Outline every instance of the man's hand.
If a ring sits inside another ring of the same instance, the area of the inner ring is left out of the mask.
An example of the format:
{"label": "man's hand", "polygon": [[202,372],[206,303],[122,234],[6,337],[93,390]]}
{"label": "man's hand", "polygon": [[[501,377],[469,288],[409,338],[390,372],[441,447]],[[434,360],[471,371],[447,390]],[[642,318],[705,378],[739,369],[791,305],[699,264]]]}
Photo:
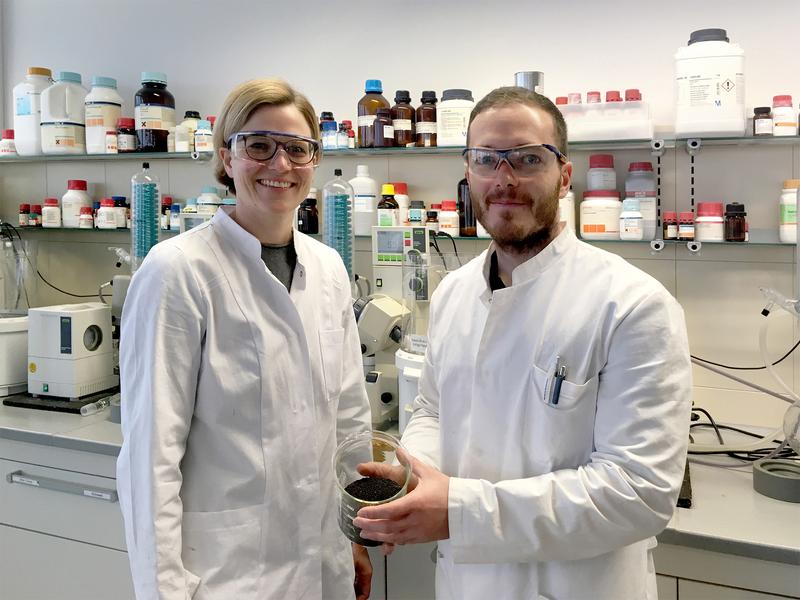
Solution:
{"label": "man's hand", "polygon": [[[409,485],[409,493],[397,500],[385,504],[362,508],[353,522],[356,527],[361,528],[361,537],[391,544],[421,543],[449,538],[448,507],[449,477],[437,470],[409,456],[411,462],[413,487]],[[370,469],[358,470],[364,474],[388,477],[394,479],[392,470],[402,468],[368,462]],[[383,469],[372,469],[373,465]]]}
{"label": "man's hand", "polygon": [[371,590],[371,581],[373,570],[367,549],[360,545],[353,543],[352,549],[355,572],[354,587],[356,596],[356,600],[368,600]]}

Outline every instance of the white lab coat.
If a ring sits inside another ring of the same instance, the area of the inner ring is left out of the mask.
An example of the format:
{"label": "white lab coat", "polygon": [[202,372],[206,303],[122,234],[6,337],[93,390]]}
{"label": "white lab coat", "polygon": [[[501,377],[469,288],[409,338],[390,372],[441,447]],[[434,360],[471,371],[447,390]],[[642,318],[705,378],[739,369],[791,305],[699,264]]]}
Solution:
{"label": "white lab coat", "polygon": [[369,428],[370,415],[347,274],[339,256],[331,249],[295,231],[297,262],[290,293],[263,265],[260,242],[234,222],[222,208],[210,222],[153,248],[132,281],[122,315],[121,360],[123,446],[118,460],[117,481],[137,599],[197,599],[240,600],[352,598],[354,573],[350,544],[338,529],[332,458],[337,443],[350,433]]}
{"label": "white lab coat", "polygon": [[[438,543],[436,597],[443,600],[529,599],[576,600],[635,600],[656,598],[655,576],[649,550],[671,517],[681,483],[688,440],[691,385],[689,353],[682,308],[658,282],[616,256],[580,242],[566,227],[541,253],[513,270],[513,286],[491,293],[487,283],[491,249],[444,279],[432,298],[428,348],[413,416],[402,438],[411,451],[451,476],[449,492],[449,539]],[[557,405],[547,404],[557,355],[569,369]]]}

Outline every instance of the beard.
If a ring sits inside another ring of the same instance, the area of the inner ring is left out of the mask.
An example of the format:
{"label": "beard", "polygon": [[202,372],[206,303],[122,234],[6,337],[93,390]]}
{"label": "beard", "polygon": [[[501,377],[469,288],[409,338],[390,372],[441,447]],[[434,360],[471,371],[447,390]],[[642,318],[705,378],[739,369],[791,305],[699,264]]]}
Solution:
{"label": "beard", "polygon": [[[477,218],[491,236],[495,244],[502,250],[511,254],[526,254],[533,250],[541,250],[553,239],[560,229],[558,219],[560,188],[560,180],[550,193],[535,199],[530,195],[517,189],[513,190],[494,190],[481,199],[473,196],[473,205]],[[517,209],[502,211],[499,217],[500,223],[487,223],[486,215],[489,204],[502,198],[525,203],[530,212],[522,220],[516,216]]]}

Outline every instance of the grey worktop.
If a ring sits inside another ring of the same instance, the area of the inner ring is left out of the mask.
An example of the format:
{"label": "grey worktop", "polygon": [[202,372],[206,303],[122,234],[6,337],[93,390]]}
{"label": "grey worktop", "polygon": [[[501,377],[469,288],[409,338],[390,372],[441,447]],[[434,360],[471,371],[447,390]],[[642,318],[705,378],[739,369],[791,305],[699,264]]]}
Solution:
{"label": "grey worktop", "polygon": [[[658,538],[660,543],[691,547],[764,560],[800,565],[800,505],[776,500],[757,494],[752,487],[752,477],[750,469],[734,469],[715,467],[693,463],[690,468],[693,491],[693,507],[689,509],[678,508],[666,529]],[[113,456],[117,455],[123,442],[119,425],[108,420],[110,412],[108,408],[90,417],[0,405],[0,438]]]}

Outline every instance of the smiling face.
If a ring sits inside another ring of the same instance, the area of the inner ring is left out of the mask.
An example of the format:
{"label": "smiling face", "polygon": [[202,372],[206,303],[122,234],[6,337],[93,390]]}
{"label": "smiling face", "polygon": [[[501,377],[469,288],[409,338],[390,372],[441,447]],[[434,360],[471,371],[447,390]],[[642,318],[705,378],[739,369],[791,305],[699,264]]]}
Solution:
{"label": "smiling face", "polygon": [[[278,222],[287,224],[290,230],[294,211],[306,196],[311,186],[314,170],[313,163],[302,166],[293,164],[283,148],[279,148],[271,160],[260,162],[251,160],[243,152],[241,156],[234,156],[230,149],[222,147],[220,153],[225,171],[234,181],[237,201],[236,220],[241,223],[259,223]],[[313,133],[299,109],[293,104],[281,105],[264,105],[255,110],[242,127],[240,131],[254,131],[263,130],[312,137]]]}
{"label": "smiling face", "polygon": [[[569,189],[572,167],[570,163],[562,164],[556,161],[544,172],[529,176],[520,176],[506,161],[502,161],[490,176],[477,175],[468,168],[466,173],[476,217],[489,233],[500,248],[517,253],[543,247],[558,233],[558,201]],[[545,111],[519,103],[490,108],[476,115],[469,128],[469,146],[502,150],[532,144],[545,144],[558,145],[552,118]]]}

